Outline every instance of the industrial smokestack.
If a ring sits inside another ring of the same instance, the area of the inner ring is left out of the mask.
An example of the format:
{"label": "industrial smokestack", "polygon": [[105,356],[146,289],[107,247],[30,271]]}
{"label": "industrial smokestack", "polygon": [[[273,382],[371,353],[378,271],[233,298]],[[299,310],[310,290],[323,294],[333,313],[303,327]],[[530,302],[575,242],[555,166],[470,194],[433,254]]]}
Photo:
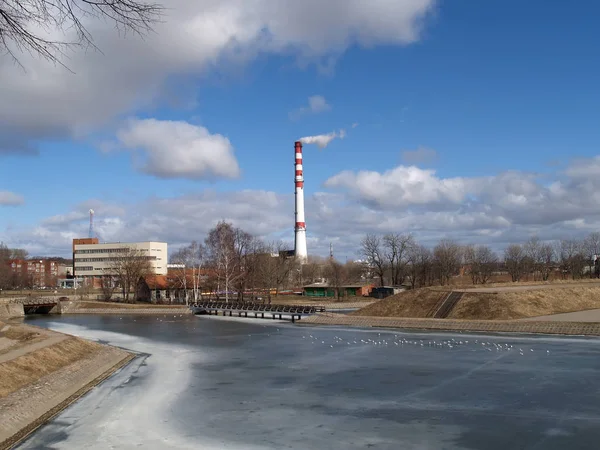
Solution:
{"label": "industrial smokestack", "polygon": [[306,230],[304,206],[304,189],[302,145],[301,141],[296,141],[295,144],[295,256],[301,263],[305,263],[307,260],[307,253]]}

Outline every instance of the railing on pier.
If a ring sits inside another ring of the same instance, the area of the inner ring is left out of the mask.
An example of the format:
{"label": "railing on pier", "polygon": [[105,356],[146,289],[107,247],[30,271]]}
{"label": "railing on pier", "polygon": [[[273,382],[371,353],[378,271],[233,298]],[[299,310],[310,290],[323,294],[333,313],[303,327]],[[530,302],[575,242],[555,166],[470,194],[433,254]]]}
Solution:
{"label": "railing on pier", "polygon": [[244,317],[265,318],[265,314],[273,319],[286,320],[288,315],[291,321],[300,320],[303,315],[313,314],[325,311],[325,307],[312,305],[292,305],[270,304],[247,302],[236,302],[211,301],[205,302],[195,303],[189,306],[195,314],[211,314],[214,312],[217,316],[221,311],[224,317],[226,315],[233,316],[234,312],[240,317]]}

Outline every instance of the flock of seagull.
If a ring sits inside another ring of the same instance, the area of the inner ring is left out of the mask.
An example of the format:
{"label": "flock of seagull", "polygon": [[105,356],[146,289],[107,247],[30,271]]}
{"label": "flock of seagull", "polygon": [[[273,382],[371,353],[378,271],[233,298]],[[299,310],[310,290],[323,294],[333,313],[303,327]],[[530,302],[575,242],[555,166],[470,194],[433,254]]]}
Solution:
{"label": "flock of seagull", "polygon": [[[302,336],[302,339],[306,339],[313,344],[327,345],[331,348],[339,346],[366,345],[384,347],[388,346],[405,347],[413,346],[418,347],[441,349],[452,349],[457,347],[471,345],[471,351],[479,350],[491,352],[518,351],[521,356],[524,356],[527,351],[534,352],[535,348],[528,348],[516,347],[512,344],[508,343],[497,343],[474,338],[469,340],[452,338],[443,340],[412,339],[408,339],[397,334],[389,335],[383,335],[379,332],[376,339],[368,338],[359,339],[359,338],[344,339],[338,336],[333,336],[333,342],[328,342],[317,336],[310,334]],[[550,355],[550,350],[546,350],[545,353]]]}
{"label": "flock of seagull", "polygon": [[[472,346],[471,350],[475,351],[479,350],[491,352],[518,351],[521,356],[525,355],[527,351],[534,352],[534,348],[525,349],[522,347],[516,347],[512,344],[506,343],[497,343],[474,338],[469,340],[452,338],[443,340],[408,339],[397,334],[389,335],[378,333],[377,339],[373,339],[369,338],[363,339],[354,338],[350,339],[344,339],[338,336],[333,336],[333,342],[326,341],[321,338],[311,334],[303,335],[301,339],[306,339],[313,344],[329,345],[330,349],[336,346],[367,345],[384,347],[388,346],[405,347],[413,346],[440,349],[450,349],[471,344]],[[183,317],[183,315],[174,315],[173,318],[179,317]],[[545,354],[549,355],[551,350],[546,350]],[[155,320],[162,321],[164,320],[158,317]],[[267,326],[263,324],[263,329]],[[277,327],[276,331],[281,331]]]}

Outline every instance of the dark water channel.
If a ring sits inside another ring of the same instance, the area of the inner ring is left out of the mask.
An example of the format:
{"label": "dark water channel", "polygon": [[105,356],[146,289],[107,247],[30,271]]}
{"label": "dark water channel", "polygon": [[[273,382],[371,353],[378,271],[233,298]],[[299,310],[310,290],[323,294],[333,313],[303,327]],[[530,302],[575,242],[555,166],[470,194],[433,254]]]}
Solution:
{"label": "dark water channel", "polygon": [[31,323],[123,347],[141,353],[138,359],[69,408],[19,447],[25,449],[193,448],[224,449],[472,449],[493,450],[522,449],[599,449],[600,445],[600,340],[591,339],[410,333],[334,328],[310,328],[258,320],[231,320],[211,317],[169,316],[44,316],[27,318]]}

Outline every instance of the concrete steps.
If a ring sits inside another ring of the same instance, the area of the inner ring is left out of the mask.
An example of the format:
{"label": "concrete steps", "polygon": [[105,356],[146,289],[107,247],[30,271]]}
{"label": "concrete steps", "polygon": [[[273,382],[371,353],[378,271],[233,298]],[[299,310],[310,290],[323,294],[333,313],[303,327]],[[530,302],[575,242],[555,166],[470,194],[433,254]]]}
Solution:
{"label": "concrete steps", "polygon": [[439,319],[443,319],[448,317],[448,316],[463,296],[463,292],[453,291],[448,295],[434,314],[432,318]]}

